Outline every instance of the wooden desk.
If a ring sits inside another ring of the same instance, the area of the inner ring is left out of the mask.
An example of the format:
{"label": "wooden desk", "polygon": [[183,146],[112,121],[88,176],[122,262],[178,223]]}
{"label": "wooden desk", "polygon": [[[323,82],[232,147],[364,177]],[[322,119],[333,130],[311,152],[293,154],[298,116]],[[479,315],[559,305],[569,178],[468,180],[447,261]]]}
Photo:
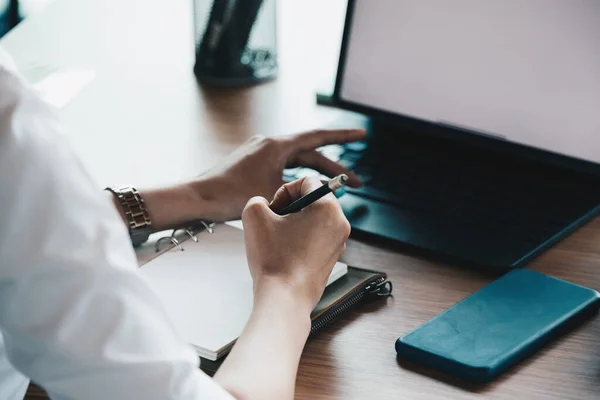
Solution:
{"label": "wooden desk", "polygon": [[[191,0],[60,0],[46,11],[27,21],[2,41],[28,76],[40,75],[53,68],[79,66],[95,70],[96,78],[62,113],[70,130],[69,137],[100,186],[110,183],[131,182],[144,186],[188,178],[202,171],[253,134],[276,135],[311,128],[335,119],[341,112],[318,107],[314,104],[314,89],[319,79],[331,76],[335,63],[343,10],[343,0],[281,1],[280,35],[281,75],[277,81],[251,89],[235,91],[208,91],[199,89],[192,74],[193,57]],[[547,398],[593,399],[600,393],[600,318],[596,318],[543,350],[489,386],[464,385],[440,375],[397,363],[393,346],[395,339],[485,285],[499,275],[443,264],[396,246],[352,239],[344,258],[349,264],[368,266],[386,271],[395,285],[395,298],[359,308],[341,318],[309,341],[298,372],[297,391],[298,399],[396,399]],[[600,290],[600,221],[596,219],[532,263],[530,268]],[[32,388],[28,399],[43,397],[39,390]],[[114,157],[116,151],[129,157]]]}

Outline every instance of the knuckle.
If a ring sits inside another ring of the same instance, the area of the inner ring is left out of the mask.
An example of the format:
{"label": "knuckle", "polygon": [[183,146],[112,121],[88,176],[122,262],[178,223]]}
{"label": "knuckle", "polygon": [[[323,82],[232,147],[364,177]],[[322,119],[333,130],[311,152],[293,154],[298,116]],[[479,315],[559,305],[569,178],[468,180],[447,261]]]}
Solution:
{"label": "knuckle", "polygon": [[266,137],[263,135],[255,135],[250,138],[250,141],[257,142],[262,142]]}
{"label": "knuckle", "polygon": [[272,148],[277,147],[278,143],[279,143],[277,139],[270,137],[261,136],[257,139],[261,146],[268,149]]}
{"label": "knuckle", "polygon": [[259,197],[252,197],[247,203],[242,213],[242,219],[252,218],[257,215],[262,214],[264,210],[264,206],[263,199]]}
{"label": "knuckle", "polygon": [[350,236],[351,230],[351,226],[349,222],[346,218],[342,216],[341,229],[342,232],[346,239]]}
{"label": "knuckle", "polygon": [[335,196],[331,193],[324,197],[324,201],[325,205],[329,208],[330,212],[334,213],[341,213],[341,207],[339,202]]}

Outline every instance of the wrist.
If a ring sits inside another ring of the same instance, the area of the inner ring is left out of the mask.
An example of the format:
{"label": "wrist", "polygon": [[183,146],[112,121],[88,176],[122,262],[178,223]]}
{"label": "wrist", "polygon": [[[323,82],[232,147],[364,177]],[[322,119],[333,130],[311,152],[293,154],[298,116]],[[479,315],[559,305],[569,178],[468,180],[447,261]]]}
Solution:
{"label": "wrist", "polygon": [[140,192],[144,200],[153,226],[155,231],[159,231],[172,228],[193,220],[204,219],[202,215],[202,211],[205,207],[204,203],[198,199],[194,192],[192,187],[188,184],[181,184],[168,187],[142,190]]}
{"label": "wrist", "polygon": [[254,308],[264,307],[275,308],[285,314],[298,319],[298,323],[309,332],[311,325],[310,315],[314,307],[311,300],[304,296],[300,295],[297,291],[292,288],[290,284],[281,279],[272,277],[258,279],[254,286]]}
{"label": "wrist", "polygon": [[209,179],[199,178],[191,181],[185,184],[190,197],[193,208],[194,219],[209,220],[214,221],[220,210],[223,205],[219,203],[215,196],[222,188],[215,187],[215,183]]}

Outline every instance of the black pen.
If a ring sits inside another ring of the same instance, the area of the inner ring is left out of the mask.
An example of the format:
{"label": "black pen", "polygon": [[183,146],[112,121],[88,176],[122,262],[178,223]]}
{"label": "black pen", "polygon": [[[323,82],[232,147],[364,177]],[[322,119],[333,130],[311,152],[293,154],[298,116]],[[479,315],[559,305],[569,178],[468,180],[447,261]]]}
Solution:
{"label": "black pen", "polygon": [[347,175],[341,174],[325,183],[324,185],[302,197],[296,200],[284,208],[282,211],[278,212],[279,215],[285,215],[297,212],[323,197],[329,193],[334,192],[345,185],[348,179]]}

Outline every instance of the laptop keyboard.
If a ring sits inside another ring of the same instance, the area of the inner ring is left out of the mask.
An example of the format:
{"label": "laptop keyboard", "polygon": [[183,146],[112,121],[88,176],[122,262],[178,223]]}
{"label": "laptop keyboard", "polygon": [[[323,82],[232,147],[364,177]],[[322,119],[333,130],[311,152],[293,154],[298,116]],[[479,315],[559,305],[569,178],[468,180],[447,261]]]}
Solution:
{"label": "laptop keyboard", "polygon": [[[363,142],[340,146],[328,146],[320,149],[326,156],[339,162],[359,175],[364,181],[365,185],[359,189],[347,188],[347,192],[365,198],[389,204],[446,220],[450,223],[457,220],[462,224],[485,225],[486,229],[504,232],[519,236],[528,241],[537,242],[562,229],[595,206],[596,196],[580,195],[582,184],[573,177],[577,175],[558,172],[549,177],[547,169],[536,168],[535,164],[515,162],[508,167],[505,159],[472,154],[463,159],[450,149],[427,149],[411,146],[368,146]],[[289,178],[313,174],[314,171],[303,169],[286,170],[285,175]],[[568,201],[569,207],[560,207]]]}

